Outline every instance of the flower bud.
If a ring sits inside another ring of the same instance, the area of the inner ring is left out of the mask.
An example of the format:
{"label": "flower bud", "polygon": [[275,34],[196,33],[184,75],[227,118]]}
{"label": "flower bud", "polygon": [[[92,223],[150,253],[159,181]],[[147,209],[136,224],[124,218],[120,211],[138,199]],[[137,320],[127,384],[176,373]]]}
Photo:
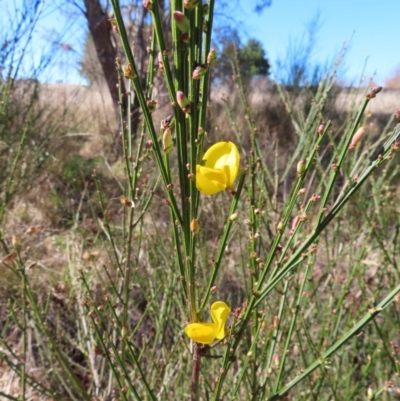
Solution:
{"label": "flower bud", "polygon": [[111,23],[113,32],[116,34],[119,34],[119,29],[117,24],[117,20],[114,18],[112,18],[107,20]]}
{"label": "flower bud", "polygon": [[395,114],[395,119],[398,121],[400,121],[400,109],[396,111]]}
{"label": "flower bud", "polygon": [[122,339],[125,339],[127,335],[127,329],[124,325],[121,330],[121,335]]}
{"label": "flower bud", "polygon": [[205,65],[198,65],[194,70],[192,74],[192,78],[193,80],[197,80],[199,79],[207,73],[208,69],[209,68]]}
{"label": "flower bud", "polygon": [[227,219],[230,221],[236,221],[238,218],[238,213],[234,213]]}
{"label": "flower bud", "polygon": [[144,8],[145,8],[149,11],[151,11],[153,7],[153,1],[151,0],[143,0],[143,4]]}
{"label": "flower bud", "polygon": [[199,226],[198,221],[197,219],[193,219],[190,224],[190,229],[193,235],[197,234],[199,230]]}
{"label": "flower bud", "polygon": [[132,65],[130,63],[125,66],[122,67],[123,71],[123,74],[125,78],[129,79],[133,79],[137,76],[133,73],[132,69]]}
{"label": "flower bud", "polygon": [[152,113],[156,110],[157,102],[156,100],[151,99],[147,101],[147,105],[150,113]]}
{"label": "flower bud", "polygon": [[321,124],[320,124],[317,130],[317,133],[320,135],[323,133],[325,126],[323,123]]}
{"label": "flower bud", "polygon": [[302,176],[305,170],[306,166],[304,161],[299,161],[297,164],[297,174],[298,176]]}
{"label": "flower bud", "polygon": [[372,400],[374,399],[374,395],[373,390],[371,385],[369,386],[368,387],[367,392],[367,396],[368,400]]}
{"label": "flower bud", "polygon": [[189,20],[183,13],[179,11],[175,11],[173,15],[177,26],[181,32],[186,33],[188,33],[190,29],[190,24]]}
{"label": "flower bud", "polygon": [[178,91],[176,95],[176,97],[178,104],[181,108],[183,112],[189,114],[190,112],[190,103],[186,96],[182,91]]}
{"label": "flower bud", "polygon": [[375,95],[378,94],[382,89],[382,87],[380,86],[378,86],[373,88],[367,93],[366,97],[367,99],[371,99],[377,96]]}
{"label": "flower bud", "polygon": [[315,202],[319,201],[321,197],[319,197],[321,196],[317,194],[313,194],[311,198],[311,201]]}
{"label": "flower bud", "polygon": [[354,148],[356,144],[360,141],[363,136],[365,132],[365,128],[364,127],[360,127],[356,132],[353,137],[349,146],[348,149],[350,149]]}
{"label": "flower bud", "polygon": [[14,249],[19,249],[21,245],[21,238],[15,235],[13,235],[12,238],[12,244]]}
{"label": "flower bud", "polygon": [[281,221],[280,221],[277,226],[277,230],[278,232],[282,232],[284,228],[284,223]]}
{"label": "flower bud", "polygon": [[293,219],[290,232],[290,235],[294,235],[292,234],[294,233],[297,226],[300,220],[300,216],[297,216]]}
{"label": "flower bud", "polygon": [[161,121],[161,129],[164,130],[167,128],[168,128],[172,127],[174,119],[172,115],[168,115],[166,118]]}
{"label": "flower bud", "polygon": [[217,57],[216,49],[211,49],[207,56],[207,64],[212,65],[210,64],[214,63]]}
{"label": "flower bud", "polygon": [[169,127],[167,127],[164,132],[162,140],[163,147],[163,151],[168,154],[169,153],[172,151],[172,138],[171,131]]}
{"label": "flower bud", "polygon": [[181,41],[187,44],[189,44],[189,33],[182,33],[180,36]]}
{"label": "flower bud", "polygon": [[195,8],[200,2],[200,0],[184,0],[184,6],[186,9],[191,10]]}

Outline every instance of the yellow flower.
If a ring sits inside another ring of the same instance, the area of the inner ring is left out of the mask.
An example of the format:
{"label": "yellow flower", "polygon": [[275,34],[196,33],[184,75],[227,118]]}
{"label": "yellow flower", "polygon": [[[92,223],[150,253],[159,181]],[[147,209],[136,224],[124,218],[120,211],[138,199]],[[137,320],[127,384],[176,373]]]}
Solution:
{"label": "yellow flower", "polygon": [[192,323],[186,326],[185,331],[188,337],[195,341],[199,343],[206,344],[210,344],[216,339],[223,339],[225,336],[225,324],[227,319],[230,312],[230,308],[226,303],[221,301],[217,301],[211,305],[210,313],[213,323],[209,322],[201,323]]}
{"label": "yellow flower", "polygon": [[240,157],[236,145],[231,142],[218,142],[209,148],[203,156],[203,165],[196,165],[196,187],[201,192],[208,195],[212,195],[231,187],[235,180],[239,171]]}

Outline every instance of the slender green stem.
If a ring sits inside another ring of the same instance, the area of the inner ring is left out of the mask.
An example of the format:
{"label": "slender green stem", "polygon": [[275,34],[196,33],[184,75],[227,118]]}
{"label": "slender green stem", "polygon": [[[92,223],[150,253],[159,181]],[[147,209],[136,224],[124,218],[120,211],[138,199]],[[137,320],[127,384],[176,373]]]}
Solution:
{"label": "slender green stem", "polygon": [[371,321],[389,305],[400,291],[400,284],[392,291],[378,304],[376,308],[372,309],[347,332],[315,361],[299,375],[292,380],[285,386],[275,393],[272,397],[268,398],[268,401],[273,401],[278,400],[297,384],[319,367],[323,367],[327,363],[329,358],[351,338],[359,333],[365,325],[366,325]]}
{"label": "slender green stem", "polygon": [[[120,8],[117,0],[111,0],[112,5],[122,42],[123,48],[129,64],[131,65],[132,75],[131,81],[132,83],[142,111],[145,121],[148,130],[152,141],[152,147],[158,167],[165,186],[169,187],[170,185],[164,164],[160,148],[158,145],[157,137],[152,118],[147,103],[146,97],[141,86],[139,75],[129,43]],[[182,218],[178,209],[175,198],[172,191],[167,190],[168,201],[173,211],[175,219],[177,219],[181,225],[182,223]]]}
{"label": "slender green stem", "polygon": [[[234,223],[234,221],[229,218],[225,225],[224,231],[219,243],[218,252],[214,262],[213,267],[208,285],[200,307],[200,313],[203,311],[207,304],[211,293],[211,288],[214,286],[216,278],[220,269],[221,264],[223,256],[225,251],[231,228]],[[232,216],[236,211],[245,180],[245,174],[243,173],[240,178],[236,192],[232,200],[230,209],[229,216]]]}

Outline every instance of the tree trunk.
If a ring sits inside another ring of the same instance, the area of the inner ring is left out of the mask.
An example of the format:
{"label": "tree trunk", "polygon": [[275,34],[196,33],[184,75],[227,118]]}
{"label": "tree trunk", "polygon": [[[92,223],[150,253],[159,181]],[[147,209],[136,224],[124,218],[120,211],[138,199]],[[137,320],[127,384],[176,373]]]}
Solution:
{"label": "tree trunk", "polygon": [[[117,56],[117,50],[113,44],[112,39],[112,27],[105,12],[102,7],[99,0],[84,0],[85,8],[85,15],[87,20],[89,31],[92,36],[98,58],[112,99],[114,111],[116,118],[117,125],[114,140],[114,150],[118,156],[122,154],[122,142],[120,134],[121,128],[119,106],[118,83],[115,60]],[[132,122],[133,133],[137,130],[139,123],[139,118],[134,118]],[[122,105],[124,116],[127,109],[127,96],[124,95]],[[122,83],[121,91],[125,94],[126,92],[124,80]]]}

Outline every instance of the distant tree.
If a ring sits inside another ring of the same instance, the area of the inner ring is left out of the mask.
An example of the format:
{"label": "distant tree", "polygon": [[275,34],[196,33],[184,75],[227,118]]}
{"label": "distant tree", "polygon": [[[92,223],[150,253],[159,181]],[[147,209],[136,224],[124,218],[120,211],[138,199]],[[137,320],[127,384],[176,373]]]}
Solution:
{"label": "distant tree", "polygon": [[259,75],[267,76],[269,73],[270,66],[269,62],[266,57],[266,55],[261,43],[255,39],[249,39],[246,45],[239,49],[239,63],[243,76],[246,77],[261,76]]}
{"label": "distant tree", "polygon": [[237,30],[232,30],[223,37],[221,49],[215,67],[213,67],[213,74],[214,78],[224,84],[229,83],[233,72],[233,67],[237,61],[239,66],[242,79],[246,81],[256,76],[266,76],[269,74],[270,64],[267,58],[261,43],[255,39],[249,39],[245,45],[242,45]]}

